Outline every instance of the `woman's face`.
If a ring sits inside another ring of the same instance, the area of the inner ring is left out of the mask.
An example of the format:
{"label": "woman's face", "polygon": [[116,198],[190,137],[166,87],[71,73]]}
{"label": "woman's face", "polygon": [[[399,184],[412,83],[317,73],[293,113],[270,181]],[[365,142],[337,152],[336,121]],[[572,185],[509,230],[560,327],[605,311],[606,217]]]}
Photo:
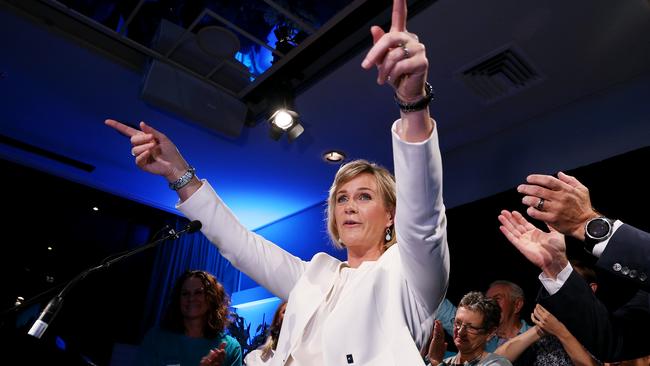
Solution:
{"label": "woman's face", "polygon": [[347,248],[361,247],[369,247],[384,244],[385,229],[393,224],[392,214],[386,210],[384,200],[379,191],[375,177],[367,172],[357,176],[341,186],[336,193],[335,200],[335,215],[336,225],[340,239]]}
{"label": "woman's face", "polygon": [[206,299],[206,296],[202,281],[196,277],[189,277],[183,283],[180,295],[181,296],[180,301],[181,313],[185,319],[198,318],[204,317],[209,309],[208,303]]}
{"label": "woman's face", "polygon": [[484,329],[482,329],[484,318],[482,313],[470,310],[464,307],[458,307],[454,324],[454,343],[461,354],[471,354],[479,350],[483,350],[486,343],[489,337],[489,333]]}

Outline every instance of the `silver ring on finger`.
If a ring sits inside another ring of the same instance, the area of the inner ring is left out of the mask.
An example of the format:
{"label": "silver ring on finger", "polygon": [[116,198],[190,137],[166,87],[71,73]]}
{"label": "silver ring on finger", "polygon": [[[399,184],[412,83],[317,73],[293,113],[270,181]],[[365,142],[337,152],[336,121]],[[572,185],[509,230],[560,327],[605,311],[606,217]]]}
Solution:
{"label": "silver ring on finger", "polygon": [[133,150],[131,150],[131,154],[134,158],[136,155]]}
{"label": "silver ring on finger", "polygon": [[540,211],[543,211],[543,209],[545,201],[543,198],[540,198],[539,202],[535,205],[535,208]]}
{"label": "silver ring on finger", "polygon": [[401,49],[402,47],[403,55],[403,59],[408,59],[411,55],[409,50],[406,46],[405,44],[400,44]]}

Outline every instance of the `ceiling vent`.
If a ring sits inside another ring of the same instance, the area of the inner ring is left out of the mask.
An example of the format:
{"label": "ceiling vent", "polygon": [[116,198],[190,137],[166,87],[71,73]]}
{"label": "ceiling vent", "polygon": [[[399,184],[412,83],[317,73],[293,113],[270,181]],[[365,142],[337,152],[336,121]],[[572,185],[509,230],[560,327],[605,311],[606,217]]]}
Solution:
{"label": "ceiling vent", "polygon": [[491,104],[504,98],[509,97],[522,91],[543,80],[541,73],[532,66],[523,55],[522,51],[511,46],[508,46],[480,59],[469,66],[462,69],[458,74],[460,78],[471,91],[475,94],[486,104]]}

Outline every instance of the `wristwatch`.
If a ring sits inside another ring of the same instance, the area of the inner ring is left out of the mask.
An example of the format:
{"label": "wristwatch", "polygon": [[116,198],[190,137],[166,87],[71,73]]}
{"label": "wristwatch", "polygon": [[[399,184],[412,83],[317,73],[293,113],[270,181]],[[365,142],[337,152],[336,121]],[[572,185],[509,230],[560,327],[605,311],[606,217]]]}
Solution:
{"label": "wristwatch", "polygon": [[614,221],[602,216],[589,220],[585,225],[585,237],[584,244],[586,249],[591,253],[595,245],[610,238],[612,234],[613,230],[613,222]]}

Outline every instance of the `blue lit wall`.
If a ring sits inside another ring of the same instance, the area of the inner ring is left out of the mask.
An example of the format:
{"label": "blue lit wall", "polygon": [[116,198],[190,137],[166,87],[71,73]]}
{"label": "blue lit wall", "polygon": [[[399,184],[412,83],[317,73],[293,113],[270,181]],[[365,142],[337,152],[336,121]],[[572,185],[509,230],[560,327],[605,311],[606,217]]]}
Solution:
{"label": "blue lit wall", "polygon": [[[326,230],[326,223],[324,217],[325,204],[321,202],[295,214],[260,228],[255,232],[272,241],[291,253],[305,260],[309,260],[313,255],[325,248],[327,253],[342,260],[346,257],[345,251],[336,249],[330,244]],[[251,323],[251,337],[257,328],[263,321],[270,323],[277,307],[280,303],[280,299],[261,287],[254,281],[242,273],[240,283],[240,291],[232,294],[232,304],[238,314],[246,319],[246,324]]]}
{"label": "blue lit wall", "polygon": [[[292,254],[297,256],[304,260],[308,260],[318,252],[325,252],[333,256],[343,260],[347,257],[344,250],[338,250],[331,245],[327,234],[325,218],[325,204],[321,202],[297,213],[255,230],[259,234],[265,238],[275,243]],[[240,283],[240,290],[244,290],[259,285],[243,273]]]}

